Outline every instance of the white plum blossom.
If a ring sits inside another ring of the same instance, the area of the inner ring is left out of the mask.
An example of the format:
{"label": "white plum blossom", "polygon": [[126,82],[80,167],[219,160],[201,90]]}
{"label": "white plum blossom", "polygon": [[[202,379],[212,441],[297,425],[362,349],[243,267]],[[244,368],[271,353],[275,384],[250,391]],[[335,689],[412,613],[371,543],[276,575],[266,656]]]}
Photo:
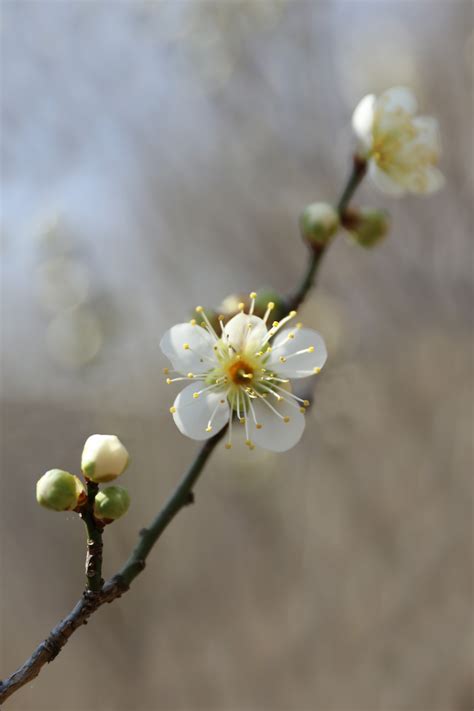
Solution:
{"label": "white plum blossom", "polygon": [[[328,356],[322,337],[315,331],[303,328],[299,323],[293,328],[282,328],[296,315],[296,311],[268,327],[267,322],[275,303],[269,302],[263,319],[254,314],[256,292],[251,292],[249,313],[244,313],[244,303],[239,303],[239,312],[224,325],[224,316],[219,316],[220,334],[216,333],[202,307],[195,309],[203,320],[200,326],[195,320],[173,326],[163,337],[160,344],[162,351],[170,360],[177,377],[167,378],[168,383],[190,380],[190,384],[179,393],[170,409],[177,427],[184,435],[197,440],[204,440],[213,436],[229,423],[228,439],[225,446],[229,449],[232,445],[233,416],[244,428],[246,445],[252,450],[256,445],[275,452],[287,451],[300,440],[305,426],[305,410],[309,402],[291,393],[290,378],[304,378],[320,372]],[[169,368],[163,370],[168,375]]]}
{"label": "white plum blossom", "polygon": [[403,87],[395,87],[384,92],[378,97],[372,94],[365,96],[355,109],[352,120],[353,128],[361,144],[361,155],[369,161],[369,174],[375,184],[381,191],[396,196],[402,195],[406,192],[428,194],[440,189],[444,183],[443,176],[436,166],[439,160],[441,150],[438,124],[435,118],[424,116],[416,116],[417,103],[412,91]]}

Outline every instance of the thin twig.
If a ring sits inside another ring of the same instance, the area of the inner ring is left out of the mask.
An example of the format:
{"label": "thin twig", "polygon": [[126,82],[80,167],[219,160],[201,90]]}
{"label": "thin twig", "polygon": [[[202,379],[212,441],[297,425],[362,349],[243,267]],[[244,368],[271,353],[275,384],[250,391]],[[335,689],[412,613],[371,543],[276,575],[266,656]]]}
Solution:
{"label": "thin twig", "polygon": [[[317,272],[323,257],[327,250],[330,243],[323,245],[310,245],[311,257],[308,263],[306,272],[298,288],[286,301],[286,307],[288,311],[297,310],[306,298],[310,290],[314,287]],[[367,166],[366,161],[355,155],[353,158],[352,169],[346,184],[336,206],[337,213],[342,221],[345,212],[354,193],[365,175]]]}

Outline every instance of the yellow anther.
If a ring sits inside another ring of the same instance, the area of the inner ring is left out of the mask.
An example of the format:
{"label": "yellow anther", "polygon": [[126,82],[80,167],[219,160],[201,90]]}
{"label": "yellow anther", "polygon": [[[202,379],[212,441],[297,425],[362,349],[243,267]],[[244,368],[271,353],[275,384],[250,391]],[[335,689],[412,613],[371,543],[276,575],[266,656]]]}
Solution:
{"label": "yellow anther", "polygon": [[289,416],[285,416],[283,419],[284,423],[288,423],[290,422],[290,418]]}
{"label": "yellow anther", "polygon": [[256,425],[256,429],[260,429],[262,428],[262,424],[258,423]]}
{"label": "yellow anther", "polygon": [[268,302],[267,307],[267,309],[272,310],[273,310],[275,306],[274,302]]}
{"label": "yellow anther", "polygon": [[204,309],[203,308],[202,306],[197,306],[195,309],[196,312],[198,313],[202,313]]}
{"label": "yellow anther", "polygon": [[293,310],[287,315],[292,318],[295,316],[296,316],[297,312],[296,310]]}
{"label": "yellow anther", "polygon": [[189,343],[184,343],[183,345],[183,349],[185,350],[189,350],[190,348],[190,347]]}
{"label": "yellow anther", "polygon": [[284,399],[281,397],[283,396],[278,395],[276,395],[278,403],[279,402]]}
{"label": "yellow anther", "polygon": [[162,374],[168,374],[169,372],[169,368],[165,367],[162,372],[164,373]]}
{"label": "yellow anther", "polygon": [[191,319],[190,323],[192,326],[196,326],[197,322],[196,319],[192,318],[194,319]]}
{"label": "yellow anther", "polygon": [[274,321],[272,325],[273,329],[274,328],[278,327],[279,323],[278,321]]}
{"label": "yellow anther", "polygon": [[315,374],[319,374],[321,370],[321,368],[319,367],[315,367],[313,370],[313,371]]}
{"label": "yellow anther", "polygon": [[194,378],[194,374],[191,372],[190,371],[187,375],[187,377],[191,379]]}
{"label": "yellow anther", "polygon": [[193,392],[193,399],[198,399],[200,394],[199,392],[195,392],[194,394]]}
{"label": "yellow anther", "polygon": [[209,425],[207,426],[205,431],[207,432],[211,432],[212,430],[212,426]]}
{"label": "yellow anther", "polygon": [[238,305],[238,310],[242,312],[244,310],[245,306],[244,302],[240,302]]}
{"label": "yellow anther", "polygon": [[303,323],[302,322],[298,322],[296,325],[296,328],[301,329],[303,327]]}
{"label": "yellow anther", "polygon": [[254,299],[257,297],[257,293],[256,292],[252,292],[249,294],[249,298]]}
{"label": "yellow anther", "polygon": [[222,321],[226,318],[225,317],[223,314],[219,314],[218,316],[218,320],[221,321]]}
{"label": "yellow anther", "polygon": [[304,400],[303,403],[303,405],[305,408],[310,406],[310,401],[308,400]]}
{"label": "yellow anther", "polygon": [[315,347],[313,346],[309,346],[311,347],[308,347],[307,351],[310,353],[313,353],[315,349]]}
{"label": "yellow anther", "polygon": [[250,447],[253,444],[251,440],[247,440],[246,439],[245,444]]}
{"label": "yellow anther", "polygon": [[240,424],[245,424],[246,422],[246,418],[244,417],[239,419]]}
{"label": "yellow anther", "polygon": [[205,328],[207,324],[206,323],[205,321],[202,321],[200,325],[201,325],[201,327]]}
{"label": "yellow anther", "polygon": [[295,334],[292,332],[288,334],[288,339],[293,339],[295,338]]}
{"label": "yellow anther", "polygon": [[227,443],[226,442],[225,447],[227,450],[231,449],[232,445],[231,443]]}
{"label": "yellow anther", "polygon": [[168,385],[172,383],[172,380],[169,378],[166,379],[166,384],[168,384]]}
{"label": "yellow anther", "polygon": [[301,407],[300,409],[300,413],[305,414],[306,412],[306,411],[305,407]]}
{"label": "yellow anther", "polygon": [[285,356],[281,356],[280,355],[279,360],[281,363],[285,363],[287,359],[286,358]]}
{"label": "yellow anther", "polygon": [[176,413],[177,410],[175,406],[171,406],[169,409],[169,412],[172,414]]}

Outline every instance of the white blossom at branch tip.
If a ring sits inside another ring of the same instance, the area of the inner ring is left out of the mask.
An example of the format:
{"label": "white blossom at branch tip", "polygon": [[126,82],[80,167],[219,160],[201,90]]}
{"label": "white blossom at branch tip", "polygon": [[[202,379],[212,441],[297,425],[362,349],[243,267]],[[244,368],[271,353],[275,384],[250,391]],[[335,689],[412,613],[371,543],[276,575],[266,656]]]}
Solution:
{"label": "white blossom at branch tip", "polygon": [[365,96],[358,104],[353,114],[352,125],[360,144],[360,152],[369,162],[369,175],[378,189],[393,196],[400,196],[407,192],[422,194],[430,194],[440,189],[444,183],[444,177],[437,167],[439,161],[441,150],[438,122],[434,118],[426,116],[416,116],[417,102],[411,90],[403,87],[395,87],[384,92],[378,97],[372,94]]}
{"label": "white blossom at branch tip", "polygon": [[249,313],[244,313],[244,303],[239,304],[240,312],[224,324],[224,317],[219,316],[218,334],[201,307],[195,308],[200,320],[178,324],[167,331],[161,340],[160,347],[172,364],[172,370],[164,368],[168,384],[185,382],[189,383],[177,396],[170,411],[180,432],[193,439],[204,440],[213,436],[229,423],[229,429],[226,448],[231,449],[234,426],[242,427],[246,444],[251,449],[257,446],[276,452],[287,451],[300,440],[305,426],[305,412],[309,402],[291,393],[290,378],[304,378],[319,373],[328,357],[323,339],[317,332],[303,328],[300,322],[293,327],[286,326],[296,315],[295,310],[277,322],[268,323],[275,304],[269,301],[264,318],[254,315],[256,292],[251,292]]}
{"label": "white blossom at branch tip", "polygon": [[87,439],[84,446],[81,459],[81,468],[84,475],[89,479],[98,483],[111,481],[121,475],[128,465],[129,461],[129,456],[128,452],[116,435],[110,435],[94,434]]}

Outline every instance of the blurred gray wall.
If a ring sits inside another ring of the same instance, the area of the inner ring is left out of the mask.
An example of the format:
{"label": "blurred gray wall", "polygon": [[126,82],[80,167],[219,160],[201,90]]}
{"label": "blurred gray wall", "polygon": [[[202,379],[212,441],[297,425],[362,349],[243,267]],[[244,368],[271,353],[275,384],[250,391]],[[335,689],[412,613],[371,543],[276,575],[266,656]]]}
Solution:
{"label": "blurred gray wall", "polygon": [[330,354],[301,445],[279,457],[242,448],[216,452],[198,488],[196,505],[180,515],[152,555],[147,570],[122,600],[100,611],[38,679],[10,700],[11,711],[467,711],[473,708],[472,555],[472,81],[474,46],[472,3],[459,1],[233,2],[18,2],[1,5],[2,75],[2,429],[2,627],[1,674],[11,674],[81,594],[85,535],[74,515],[51,515],[34,504],[34,482],[49,467],[78,471],[83,440],[93,432],[117,432],[132,453],[132,465],[123,480],[134,498],[129,515],[106,531],[106,575],[115,571],[197,451],[175,428],[167,410],[176,392],[162,384],[159,336],[199,303],[218,304],[228,293],[271,285],[286,292],[297,283],[307,257],[295,224],[300,209],[313,199],[334,199],[345,180],[353,142],[349,121],[356,101],[366,93],[405,83],[415,89],[423,111],[440,118],[447,187],[437,197],[387,200],[364,184],[359,201],[390,208],[394,227],[387,242],[370,254],[339,238],[326,258],[318,287],[301,316],[326,337]]}

